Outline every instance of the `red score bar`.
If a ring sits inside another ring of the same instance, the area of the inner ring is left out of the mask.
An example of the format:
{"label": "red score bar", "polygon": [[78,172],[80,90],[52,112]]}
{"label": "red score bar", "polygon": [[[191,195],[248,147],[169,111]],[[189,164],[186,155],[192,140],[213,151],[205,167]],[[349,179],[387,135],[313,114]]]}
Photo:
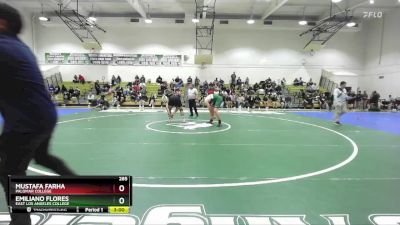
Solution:
{"label": "red score bar", "polygon": [[14,194],[47,195],[84,195],[109,194],[107,195],[120,194],[122,195],[131,193],[131,176],[109,177],[92,176],[90,177],[27,177],[21,177],[13,176],[9,178],[9,190]]}
{"label": "red score bar", "polygon": [[125,184],[119,184],[121,185],[113,184],[101,184],[97,185],[91,184],[65,184],[65,189],[56,189],[46,190],[50,192],[46,193],[49,194],[65,195],[82,194],[129,194],[129,185]]}

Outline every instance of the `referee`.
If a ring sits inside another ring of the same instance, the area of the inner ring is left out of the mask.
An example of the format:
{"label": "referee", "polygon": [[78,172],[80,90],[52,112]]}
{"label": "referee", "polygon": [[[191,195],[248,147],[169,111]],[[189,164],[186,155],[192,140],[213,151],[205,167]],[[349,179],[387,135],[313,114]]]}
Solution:
{"label": "referee", "polygon": [[[6,191],[6,200],[8,195],[7,191],[8,175],[26,175],[27,168],[32,158],[39,164],[49,168],[62,175],[74,175],[74,173],[58,158],[49,154],[49,143],[57,121],[57,115],[55,107],[51,100],[51,98],[45,87],[42,75],[37,65],[35,57],[28,47],[17,37],[23,27],[21,17],[18,11],[5,3],[0,3],[0,79],[3,86],[0,90],[0,112],[4,120],[4,124],[0,138],[0,181]],[[27,213],[11,213],[11,225],[24,225],[31,224],[30,215]]]}
{"label": "referee", "polygon": [[193,109],[194,109],[196,116],[197,118],[198,116],[197,108],[196,104],[196,100],[198,95],[198,93],[197,89],[193,87],[193,84],[189,84],[189,88],[187,92],[188,102],[189,100],[190,117],[193,117]]}

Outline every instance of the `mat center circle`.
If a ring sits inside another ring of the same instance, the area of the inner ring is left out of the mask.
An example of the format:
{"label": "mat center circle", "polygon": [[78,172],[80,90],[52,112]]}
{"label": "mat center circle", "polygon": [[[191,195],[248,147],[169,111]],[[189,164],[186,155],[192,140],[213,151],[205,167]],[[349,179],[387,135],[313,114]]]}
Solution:
{"label": "mat center circle", "polygon": [[168,121],[170,120],[155,121],[147,124],[146,129],[157,132],[165,133],[178,134],[203,134],[218,133],[227,131],[231,129],[231,125],[222,121],[221,127],[217,127],[216,123],[212,124],[207,120],[199,120],[191,119],[189,120],[178,120]]}

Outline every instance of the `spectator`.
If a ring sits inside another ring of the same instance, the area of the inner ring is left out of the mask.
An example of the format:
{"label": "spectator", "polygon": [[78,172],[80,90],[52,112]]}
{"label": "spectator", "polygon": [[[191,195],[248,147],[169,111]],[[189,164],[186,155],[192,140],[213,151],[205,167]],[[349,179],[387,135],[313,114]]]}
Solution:
{"label": "spectator", "polygon": [[284,87],[286,86],[286,80],[284,77],[281,81],[281,86]]}
{"label": "spectator", "polygon": [[257,107],[260,108],[261,101],[262,101],[258,93],[254,99],[256,108]]}
{"label": "spectator", "polygon": [[143,74],[140,79],[140,83],[146,83],[146,79]]}
{"label": "spectator", "polygon": [[195,82],[195,87],[198,87],[200,84],[200,80],[196,75]]}
{"label": "spectator", "polygon": [[219,85],[222,89],[224,86],[224,81],[221,77],[219,81]]}
{"label": "spectator", "polygon": [[228,108],[233,108],[233,107],[237,108],[238,107],[237,104],[237,97],[235,93],[236,92],[231,92],[230,95],[230,102],[228,102]]}
{"label": "spectator", "polygon": [[88,101],[90,106],[96,106],[97,101],[95,97],[94,93],[90,92],[92,93],[89,93],[88,97]]}
{"label": "spectator", "polygon": [[263,104],[264,104],[266,109],[268,109],[268,104],[269,106],[268,102],[269,104],[269,99],[268,95],[264,95],[263,100]]}
{"label": "spectator", "polygon": [[242,81],[240,77],[237,79],[236,85],[240,87],[239,88],[241,87],[242,83]]}
{"label": "spectator", "polygon": [[380,97],[379,93],[378,93],[375,91],[374,90],[371,96],[370,103],[370,111],[380,111],[379,108],[379,103]]}
{"label": "spectator", "polygon": [[161,93],[162,95],[167,88],[168,90],[168,85],[166,81],[165,81],[161,83],[160,88]]}
{"label": "spectator", "polygon": [[190,75],[187,80],[187,84],[192,84],[192,79]]}
{"label": "spectator", "polygon": [[314,84],[311,78],[310,78],[309,82],[305,85],[308,87],[314,85]]}
{"label": "spectator", "polygon": [[54,90],[54,94],[57,95],[60,93],[61,89],[59,85],[57,85]]}
{"label": "spectator", "polygon": [[139,83],[140,81],[140,79],[138,75],[136,75],[135,78],[135,83]]}
{"label": "spectator", "polygon": [[156,100],[156,96],[157,98],[156,94],[155,94],[151,96],[149,102],[149,107],[152,107],[153,110],[155,108]]}
{"label": "spectator", "polygon": [[284,108],[291,108],[292,103],[292,99],[289,95],[285,97],[284,100]]}
{"label": "spectator", "polygon": [[112,75],[111,84],[112,87],[116,85],[117,82],[116,79],[115,75]]}
{"label": "spectator", "polygon": [[275,92],[276,91],[278,95],[281,95],[282,91],[282,87],[279,85],[275,88]]}
{"label": "spectator", "polygon": [[78,77],[79,81],[80,82],[78,83],[85,84],[85,79],[83,75],[79,75],[79,79]]}
{"label": "spectator", "polygon": [[359,110],[363,109],[362,108],[362,92],[360,91],[358,91],[357,95],[356,93],[355,104],[355,108]]}
{"label": "spectator", "polygon": [[369,97],[366,91],[364,91],[362,95],[362,109],[364,110],[368,108],[368,103]]}
{"label": "spectator", "polygon": [[135,84],[134,86],[133,84],[132,90],[135,94],[139,94],[139,93],[141,89],[140,85],[139,84]]}
{"label": "spectator", "polygon": [[74,91],[73,86],[72,88],[71,86],[68,90],[69,93],[72,97],[74,93]]}
{"label": "spectator", "polygon": [[255,91],[256,90],[257,91],[260,87],[258,83],[255,83],[253,87]]}
{"label": "spectator", "polygon": [[389,103],[389,109],[392,110],[396,107],[394,107],[395,103],[395,99],[391,96],[393,95],[389,95],[388,101]]}
{"label": "spectator", "polygon": [[320,94],[319,102],[320,108],[321,109],[331,110],[330,109],[328,102],[327,97],[325,94]]}
{"label": "spectator", "polygon": [[349,98],[348,103],[350,106],[350,107],[354,109],[355,102],[356,96],[356,95],[354,91],[351,91],[348,95]]}
{"label": "spectator", "polygon": [[260,88],[255,92],[260,95],[265,95],[265,89],[261,88]]}
{"label": "spectator", "polygon": [[125,97],[123,88],[119,87],[118,86],[115,90],[113,97],[112,106],[115,107],[120,107],[123,103],[124,102],[125,102],[126,97]]}
{"label": "spectator", "polygon": [[148,96],[147,98],[146,92],[143,92],[143,91],[139,93],[139,108],[142,112],[143,111],[145,106],[145,102],[149,101],[148,100]]}
{"label": "spectator", "polygon": [[101,91],[101,88],[98,80],[96,80],[94,87],[95,87],[96,95],[100,95]]}
{"label": "spectator", "polygon": [[120,107],[120,103],[118,97],[116,93],[114,93],[111,105],[112,107],[116,107],[119,108]]}
{"label": "spectator", "polygon": [[61,93],[62,91],[62,93],[67,92],[68,92],[67,87],[66,89],[65,85],[62,85]]}
{"label": "spectator", "polygon": [[296,77],[293,82],[294,87],[295,86],[299,86],[299,81]]}
{"label": "spectator", "polygon": [[116,81],[118,85],[121,84],[122,80],[120,76],[118,75],[116,79]]}
{"label": "spectator", "polygon": [[308,94],[303,98],[304,100],[304,107],[305,109],[309,108],[308,109],[313,107],[313,99],[311,95],[309,94]]}
{"label": "spectator", "polygon": [[240,111],[243,106],[244,106],[245,100],[245,99],[243,95],[239,95],[241,96],[237,97],[236,105],[238,109],[239,108]]}
{"label": "spectator", "polygon": [[106,92],[107,93],[110,89],[111,88],[109,83],[105,83],[105,85],[104,83],[101,89],[101,92]]}
{"label": "spectator", "polygon": [[272,104],[272,108],[276,109],[277,107],[278,109],[279,97],[275,91],[273,94],[272,92],[271,98]]}
{"label": "spectator", "polygon": [[69,92],[67,91],[63,93],[63,96],[64,104],[66,104],[71,100],[71,96]]}
{"label": "spectator", "polygon": [[315,83],[310,84],[312,85],[306,84],[310,86],[307,86],[307,92],[312,93],[314,93],[318,91],[318,88]]}
{"label": "spectator", "polygon": [[182,89],[183,85],[184,87],[183,83],[183,80],[181,78],[177,77],[176,77],[173,84],[174,90],[178,90]]}
{"label": "spectator", "polygon": [[163,83],[163,78],[162,80],[161,76],[158,76],[157,80],[156,78],[156,83],[161,84]]}
{"label": "spectator", "polygon": [[145,95],[147,95],[147,88],[145,83],[141,83],[140,85],[139,83],[140,91],[141,93]]}
{"label": "spectator", "polygon": [[246,77],[245,84],[246,85],[248,86],[249,84],[249,77]]}
{"label": "spectator", "polygon": [[299,84],[300,86],[304,86],[304,80],[303,82],[302,77],[300,77],[299,80]]}
{"label": "spectator", "polygon": [[101,109],[102,110],[107,110],[110,106],[109,102],[105,99],[105,95],[102,95],[100,99],[97,102],[97,108]]}
{"label": "spectator", "polygon": [[74,88],[73,91],[72,97],[75,97],[77,99],[77,103],[80,104],[80,95],[81,93],[79,89],[78,88]]}
{"label": "spectator", "polygon": [[231,76],[231,84],[235,85],[236,83],[236,75],[234,71],[233,74]]}
{"label": "spectator", "polygon": [[248,95],[246,98],[247,107],[250,112],[253,108],[255,104],[255,99],[252,95]]}
{"label": "spectator", "polygon": [[53,85],[51,84],[48,89],[49,89],[49,93],[52,95],[54,95],[55,89]]}
{"label": "spectator", "polygon": [[79,79],[77,75],[74,75],[73,83],[79,83]]}

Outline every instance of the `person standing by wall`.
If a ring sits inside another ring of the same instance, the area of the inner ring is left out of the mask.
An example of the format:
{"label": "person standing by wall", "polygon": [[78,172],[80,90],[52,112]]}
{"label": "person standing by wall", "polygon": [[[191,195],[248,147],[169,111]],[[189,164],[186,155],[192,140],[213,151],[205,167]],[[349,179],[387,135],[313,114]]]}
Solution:
{"label": "person standing by wall", "polygon": [[366,91],[364,91],[362,95],[362,110],[366,110],[368,107],[369,101],[369,97]]}

